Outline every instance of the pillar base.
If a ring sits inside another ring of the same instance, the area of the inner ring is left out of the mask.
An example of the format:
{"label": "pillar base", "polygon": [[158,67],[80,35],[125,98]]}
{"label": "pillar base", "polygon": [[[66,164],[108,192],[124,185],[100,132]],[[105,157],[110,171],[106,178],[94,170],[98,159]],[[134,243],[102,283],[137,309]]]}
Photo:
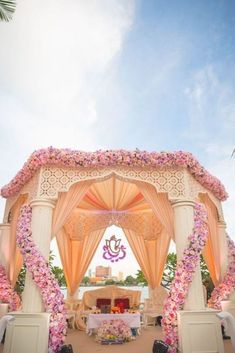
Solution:
{"label": "pillar base", "polygon": [[48,353],[49,324],[50,314],[46,313],[33,313],[11,312],[10,315],[14,316],[14,320],[8,323],[5,340],[3,353]]}
{"label": "pillar base", "polygon": [[216,315],[219,311],[211,309],[199,311],[179,311],[177,314],[178,323],[179,343],[179,353],[187,353],[191,352],[198,353],[224,353],[224,348],[221,330],[221,324],[219,319]]}

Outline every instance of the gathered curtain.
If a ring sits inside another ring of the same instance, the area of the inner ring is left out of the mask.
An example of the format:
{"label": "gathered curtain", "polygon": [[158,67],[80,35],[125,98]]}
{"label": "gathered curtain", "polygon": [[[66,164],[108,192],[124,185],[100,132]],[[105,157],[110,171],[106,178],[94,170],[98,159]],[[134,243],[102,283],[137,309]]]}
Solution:
{"label": "gathered curtain", "polygon": [[144,239],[144,237],[136,234],[134,230],[123,228],[124,232],[126,236],[130,246],[143,273],[150,287],[153,289],[159,286],[161,282],[167,255],[169,250],[170,238],[167,233],[164,227],[161,232],[156,239]]}
{"label": "gathered curtain", "polygon": [[69,291],[72,291],[74,286],[72,276],[73,271],[71,269],[75,260],[71,257],[74,252],[72,243],[70,239],[66,233],[63,227],[66,221],[74,209],[80,202],[89,188],[93,181],[83,181],[75,184],[71,186],[68,192],[64,193],[60,193],[57,202],[53,215],[52,234],[56,236],[57,242],[62,264],[64,269],[66,279]]}
{"label": "gathered curtain", "polygon": [[71,239],[66,232],[64,227],[57,235],[57,242],[60,254],[66,280],[68,293],[71,298],[74,295],[86,272],[101,239],[104,233],[105,229],[98,229],[84,236],[83,239]]}
{"label": "gathered curtain", "polygon": [[80,182],[75,184],[70,187],[69,191],[61,193],[59,193],[58,199],[56,205],[53,215],[53,219],[52,232],[53,235],[57,235],[63,226],[75,207],[79,204],[82,199],[92,183],[92,181],[88,180],[90,181],[86,181]]}
{"label": "gathered curtain", "polygon": [[161,222],[162,224],[165,228],[168,234],[168,236],[174,239],[174,219],[173,210],[167,195],[166,193],[157,193],[155,187],[151,185],[146,183],[136,182],[136,184],[143,195],[146,201],[148,202],[156,216]]}
{"label": "gathered curtain", "polygon": [[207,265],[210,275],[215,286],[219,284],[222,280],[222,269],[220,263],[220,255],[219,240],[218,217],[217,209],[216,207],[207,194],[201,194],[200,197],[201,200],[204,204],[206,208],[208,216],[208,226],[209,232],[207,241],[205,247],[203,251],[203,256]]}

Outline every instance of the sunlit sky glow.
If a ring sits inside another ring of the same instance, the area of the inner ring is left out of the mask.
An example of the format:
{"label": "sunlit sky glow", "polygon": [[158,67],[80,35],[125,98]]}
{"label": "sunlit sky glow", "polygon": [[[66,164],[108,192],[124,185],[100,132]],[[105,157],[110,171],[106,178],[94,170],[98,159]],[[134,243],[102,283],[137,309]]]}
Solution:
{"label": "sunlit sky glow", "polygon": [[[4,186],[16,173],[34,150],[50,146],[87,150],[118,148],[163,151],[183,150],[192,152],[202,165],[223,182],[230,195],[229,200],[224,203],[224,211],[229,233],[234,237],[235,231],[235,159],[229,158],[235,146],[235,5],[234,0],[183,1],[147,0],[55,0],[40,2],[33,0],[19,1],[13,21],[0,24],[0,182]],[[123,269],[135,273],[137,268],[131,256],[123,264]],[[1,201],[1,215],[5,205]]]}

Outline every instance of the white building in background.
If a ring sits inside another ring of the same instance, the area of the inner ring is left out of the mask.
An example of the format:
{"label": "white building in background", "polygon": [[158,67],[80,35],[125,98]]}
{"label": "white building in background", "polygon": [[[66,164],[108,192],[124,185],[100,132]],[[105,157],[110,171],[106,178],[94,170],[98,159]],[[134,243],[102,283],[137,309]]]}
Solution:
{"label": "white building in background", "polygon": [[119,281],[123,281],[124,280],[124,276],[123,272],[119,271],[118,274],[118,279]]}
{"label": "white building in background", "polygon": [[112,274],[112,271],[110,266],[107,267],[103,266],[96,266],[95,271],[95,277],[98,277],[111,278]]}

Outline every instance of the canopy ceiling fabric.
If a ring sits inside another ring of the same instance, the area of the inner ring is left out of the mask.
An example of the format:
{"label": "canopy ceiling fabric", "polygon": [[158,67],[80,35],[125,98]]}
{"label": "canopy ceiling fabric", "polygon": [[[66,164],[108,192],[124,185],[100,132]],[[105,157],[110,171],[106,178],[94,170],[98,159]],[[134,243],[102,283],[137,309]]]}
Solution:
{"label": "canopy ceiling fabric", "polygon": [[132,183],[128,183],[114,176],[102,182],[94,183],[89,189],[84,198],[78,206],[80,210],[87,211],[113,211],[111,210],[129,212],[149,210],[151,209],[136,185]]}

